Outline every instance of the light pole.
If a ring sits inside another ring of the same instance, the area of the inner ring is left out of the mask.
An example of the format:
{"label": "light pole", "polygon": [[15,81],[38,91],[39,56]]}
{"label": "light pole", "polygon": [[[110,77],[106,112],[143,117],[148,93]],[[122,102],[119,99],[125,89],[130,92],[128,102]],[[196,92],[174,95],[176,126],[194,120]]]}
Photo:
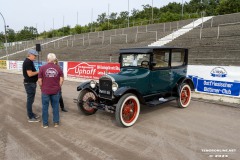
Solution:
{"label": "light pole", "polygon": [[202,29],[203,27],[203,1],[201,0],[201,8],[202,12],[201,10],[202,23]]}
{"label": "light pole", "polygon": [[108,31],[109,29],[109,19],[110,15],[109,14],[109,10],[110,6],[108,2]]}
{"label": "light pole", "polygon": [[92,27],[93,23],[93,9],[92,7],[91,16],[91,31],[92,33],[93,25]]}
{"label": "light pole", "polygon": [[53,19],[53,28],[52,33],[52,37],[54,37],[54,17]]}
{"label": "light pole", "polygon": [[128,29],[129,27],[129,0],[128,1]]}
{"label": "light pole", "polygon": [[4,23],[5,39],[5,46],[7,61],[8,59],[8,55],[7,44],[8,46],[7,41],[7,35],[6,26],[7,28],[6,24],[5,19],[1,12],[0,13],[3,19]]}
{"label": "light pole", "polygon": [[78,24],[78,11],[77,13],[77,26]]}
{"label": "light pole", "polygon": [[63,18],[63,34],[65,37],[64,30],[64,15]]}
{"label": "light pole", "polygon": [[152,24],[153,22],[153,0],[152,1]]}
{"label": "light pole", "polygon": [[37,23],[36,24],[36,41],[38,37],[38,36]]}
{"label": "light pole", "polygon": [[183,0],[182,1],[182,20],[183,18],[183,7],[184,3],[183,5]]}

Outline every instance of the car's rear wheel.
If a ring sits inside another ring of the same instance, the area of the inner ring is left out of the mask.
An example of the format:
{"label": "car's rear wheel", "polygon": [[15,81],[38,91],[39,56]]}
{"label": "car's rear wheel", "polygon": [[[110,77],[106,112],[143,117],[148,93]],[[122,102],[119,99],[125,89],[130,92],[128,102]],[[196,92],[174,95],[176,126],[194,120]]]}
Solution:
{"label": "car's rear wheel", "polygon": [[132,126],[136,121],[138,118],[140,110],[140,104],[138,99],[134,94],[128,93],[130,94],[125,94],[125,95],[121,97],[117,104],[116,109],[115,116],[117,123],[119,126],[128,127]]}
{"label": "car's rear wheel", "polygon": [[98,110],[95,108],[91,108],[93,107],[89,106],[89,102],[93,102],[96,101],[97,98],[93,92],[87,90],[83,90],[79,93],[78,100],[78,107],[80,111],[87,115],[91,115],[95,113]]}
{"label": "car's rear wheel", "polygon": [[189,85],[184,83],[180,86],[179,98],[178,96],[177,101],[177,103],[180,108],[184,108],[188,107],[189,103],[190,105],[191,97],[191,89]]}

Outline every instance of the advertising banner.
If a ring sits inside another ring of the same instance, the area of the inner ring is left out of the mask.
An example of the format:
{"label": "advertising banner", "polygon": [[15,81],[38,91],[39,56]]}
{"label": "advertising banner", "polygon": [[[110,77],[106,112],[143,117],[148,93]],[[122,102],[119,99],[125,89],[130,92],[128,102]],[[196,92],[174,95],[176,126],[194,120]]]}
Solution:
{"label": "advertising banner", "polygon": [[0,69],[7,69],[7,64],[6,60],[0,60]]}
{"label": "advertising banner", "polygon": [[39,71],[39,68],[43,65],[42,62],[34,61],[34,65],[37,71]]}
{"label": "advertising banner", "polygon": [[16,61],[9,61],[9,69],[12,70],[17,70],[18,68],[18,62]]}
{"label": "advertising banner", "polygon": [[[22,69],[23,61],[9,61],[9,69],[12,70],[16,70],[21,71]],[[40,62],[34,61],[34,65],[37,71],[38,71],[41,66],[47,63],[48,62]],[[60,67],[63,69],[64,62],[63,64],[63,62],[59,62]]]}
{"label": "advertising banner", "polygon": [[17,61],[17,69],[18,71],[22,71],[22,69],[23,61]]}
{"label": "advertising banner", "polygon": [[101,76],[106,74],[106,73],[110,74],[111,73],[118,73],[120,70],[120,64],[118,63],[110,63],[92,62],[68,62],[67,65],[67,76],[70,77],[82,78],[93,79],[99,79]]}
{"label": "advertising banner", "polygon": [[193,80],[195,87],[195,91],[200,92],[205,92],[205,93],[222,95],[231,96],[235,96],[239,97],[240,87],[240,67],[228,66],[205,66],[189,65],[188,67],[188,71],[187,75]]}
{"label": "advertising banner", "polygon": [[12,70],[22,71],[22,67],[23,61],[9,61],[9,69]]}

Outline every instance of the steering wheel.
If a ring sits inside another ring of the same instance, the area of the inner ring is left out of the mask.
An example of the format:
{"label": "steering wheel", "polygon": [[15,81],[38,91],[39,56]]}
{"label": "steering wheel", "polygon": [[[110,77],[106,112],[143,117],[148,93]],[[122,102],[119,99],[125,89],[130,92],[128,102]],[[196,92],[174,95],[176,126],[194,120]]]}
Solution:
{"label": "steering wheel", "polygon": [[149,61],[142,61],[141,64],[142,67],[149,67]]}

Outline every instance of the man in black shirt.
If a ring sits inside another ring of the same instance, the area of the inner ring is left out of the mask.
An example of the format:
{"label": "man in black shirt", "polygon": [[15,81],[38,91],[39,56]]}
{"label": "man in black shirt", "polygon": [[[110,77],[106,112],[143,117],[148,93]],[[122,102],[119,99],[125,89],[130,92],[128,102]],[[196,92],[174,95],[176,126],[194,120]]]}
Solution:
{"label": "man in black shirt", "polygon": [[39,116],[32,112],[32,106],[34,102],[36,90],[37,85],[36,83],[38,79],[38,70],[37,72],[33,62],[34,61],[36,60],[36,56],[38,56],[38,54],[35,50],[31,49],[28,52],[28,57],[24,60],[22,68],[24,79],[24,85],[27,95],[27,103],[26,103],[28,118],[28,122],[38,122],[41,120],[38,120]]}

